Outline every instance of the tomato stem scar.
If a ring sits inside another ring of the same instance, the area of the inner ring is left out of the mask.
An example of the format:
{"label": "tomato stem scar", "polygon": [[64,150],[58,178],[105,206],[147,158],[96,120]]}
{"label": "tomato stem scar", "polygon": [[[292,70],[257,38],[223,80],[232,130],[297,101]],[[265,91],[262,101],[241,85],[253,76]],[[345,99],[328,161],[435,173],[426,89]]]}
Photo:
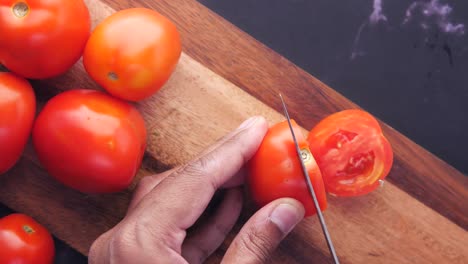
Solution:
{"label": "tomato stem scar", "polygon": [[108,78],[112,81],[116,81],[118,80],[118,76],[117,74],[113,72],[109,72],[108,74]]}
{"label": "tomato stem scar", "polygon": [[33,228],[27,225],[23,225],[23,229],[27,234],[31,234],[35,232]]}
{"label": "tomato stem scar", "polygon": [[300,150],[301,154],[301,157],[304,163],[305,163],[309,162],[312,158],[312,155],[309,149],[305,148]]}
{"label": "tomato stem scar", "polygon": [[18,2],[14,4],[12,8],[12,11],[15,16],[19,18],[23,18],[23,17],[27,16],[30,10],[28,5],[24,2]]}

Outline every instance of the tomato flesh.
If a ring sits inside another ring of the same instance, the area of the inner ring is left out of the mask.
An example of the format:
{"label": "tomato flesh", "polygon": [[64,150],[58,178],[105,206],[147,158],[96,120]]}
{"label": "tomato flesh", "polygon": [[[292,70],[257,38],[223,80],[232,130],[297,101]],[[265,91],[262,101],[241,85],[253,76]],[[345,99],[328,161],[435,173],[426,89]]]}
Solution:
{"label": "tomato flesh", "polygon": [[308,140],[312,152],[321,170],[327,192],[339,196],[353,196],[366,194],[376,189],[379,185],[379,181],[384,179],[389,172],[393,162],[393,153],[389,143],[382,133],[381,128],[376,119],[368,113],[361,110],[351,109],[332,114],[321,121],[309,132]]}

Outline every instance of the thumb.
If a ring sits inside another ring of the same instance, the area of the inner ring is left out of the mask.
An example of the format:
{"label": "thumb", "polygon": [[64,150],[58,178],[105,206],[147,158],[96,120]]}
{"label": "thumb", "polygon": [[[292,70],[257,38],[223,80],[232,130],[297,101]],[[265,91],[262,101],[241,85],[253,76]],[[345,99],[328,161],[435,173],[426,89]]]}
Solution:
{"label": "thumb", "polygon": [[236,237],[227,251],[223,259],[223,263],[265,263],[278,245],[284,238],[304,217],[304,208],[301,203],[296,200],[289,198],[283,198],[274,201],[265,206],[252,216],[244,226]]}

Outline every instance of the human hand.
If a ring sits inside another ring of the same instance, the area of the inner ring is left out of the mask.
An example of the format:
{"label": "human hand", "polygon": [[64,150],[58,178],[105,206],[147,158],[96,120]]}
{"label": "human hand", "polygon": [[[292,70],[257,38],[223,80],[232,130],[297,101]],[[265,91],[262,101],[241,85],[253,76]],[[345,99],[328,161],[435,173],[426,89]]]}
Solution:
{"label": "human hand", "polygon": [[[143,178],[138,185],[125,217],[121,222],[98,238],[93,244],[89,253],[89,263],[187,263],[201,263],[219,247],[238,219],[242,208],[242,194],[240,186],[245,176],[244,165],[256,152],[268,128],[265,118],[255,117],[244,122],[241,126],[207,149],[197,158],[182,166],[160,174]],[[232,242],[223,259],[223,263],[261,263],[266,261],[280,242],[304,217],[304,207],[297,201],[290,198],[283,198],[274,201],[257,211],[245,224]],[[220,188],[226,189],[226,193],[219,207],[212,217],[207,220],[187,237],[186,230],[192,226],[202,214],[215,193]]]}

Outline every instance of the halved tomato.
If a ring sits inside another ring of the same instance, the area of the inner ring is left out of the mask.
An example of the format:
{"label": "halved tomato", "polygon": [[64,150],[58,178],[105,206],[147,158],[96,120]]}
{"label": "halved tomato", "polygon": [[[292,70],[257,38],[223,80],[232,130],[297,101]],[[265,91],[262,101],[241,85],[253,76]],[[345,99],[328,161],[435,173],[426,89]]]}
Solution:
{"label": "halved tomato", "polygon": [[393,152],[390,144],[383,134],[380,126],[377,120],[370,114],[364,111],[356,109],[351,109],[335,113],[327,117],[318,123],[310,132],[307,139],[309,143],[313,155],[317,161],[323,177],[327,192],[339,196],[354,196],[366,194],[376,189],[379,185],[379,180],[383,180],[388,174],[393,162]]}

